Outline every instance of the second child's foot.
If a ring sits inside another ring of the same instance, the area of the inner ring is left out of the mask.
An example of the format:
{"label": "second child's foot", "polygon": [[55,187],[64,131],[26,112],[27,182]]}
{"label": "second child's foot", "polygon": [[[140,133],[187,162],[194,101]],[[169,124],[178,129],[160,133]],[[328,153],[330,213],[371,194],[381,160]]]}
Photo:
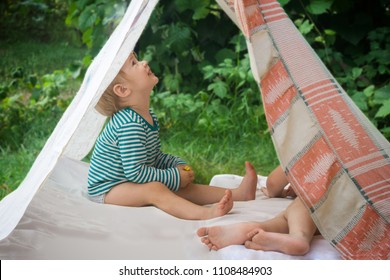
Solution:
{"label": "second child's foot", "polygon": [[197,230],[197,235],[201,238],[201,242],[205,244],[210,250],[218,250],[227,246],[232,245],[243,245],[248,239],[248,232],[258,227],[258,223],[238,223],[224,226],[202,227]]}
{"label": "second child's foot", "polygon": [[246,173],[243,179],[238,188],[234,189],[233,190],[233,200],[236,201],[243,201],[254,200],[256,196],[257,182],[258,179],[256,171],[252,164],[246,161],[245,165],[246,169]]}

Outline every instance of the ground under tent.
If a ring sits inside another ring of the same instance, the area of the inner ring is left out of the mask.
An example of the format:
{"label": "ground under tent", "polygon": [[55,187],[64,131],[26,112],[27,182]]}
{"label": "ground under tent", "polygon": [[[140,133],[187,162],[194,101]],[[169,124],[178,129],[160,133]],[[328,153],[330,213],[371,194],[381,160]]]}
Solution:
{"label": "ground under tent", "polygon": [[[94,108],[101,95],[120,69],[124,60],[134,47],[158,1],[154,0],[132,1],[122,20],[89,68],[79,91],[56,127],[20,187],[0,202],[0,259],[340,259],[388,259],[390,252],[390,144],[358,109],[316,55],[275,0],[241,1],[216,0],[246,36],[252,71],[261,91],[268,123],[277,154],[293,188],[305,203],[322,235],[315,238],[310,252],[301,258],[274,252],[252,251],[240,245],[227,247],[217,252],[209,252],[194,233],[198,227],[244,221],[269,219],[286,207],[292,201],[287,199],[266,199],[259,190],[255,201],[236,203],[230,215],[206,221],[187,221],[174,218],[153,207],[134,208],[95,204],[86,198],[86,188],[88,165],[80,160],[91,150],[105,120]],[[212,184],[237,186],[241,178],[233,175],[215,176]]]}

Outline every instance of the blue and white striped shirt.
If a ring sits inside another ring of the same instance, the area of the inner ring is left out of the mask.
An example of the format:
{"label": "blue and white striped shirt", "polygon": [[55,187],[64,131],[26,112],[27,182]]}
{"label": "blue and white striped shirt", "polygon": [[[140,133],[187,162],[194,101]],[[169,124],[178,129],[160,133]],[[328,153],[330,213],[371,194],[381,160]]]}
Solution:
{"label": "blue and white striped shirt", "polygon": [[180,164],[186,164],[183,160],[177,157],[161,152],[161,146],[159,136],[159,128],[157,119],[154,113],[150,111],[154,123],[153,126],[137,113],[128,107],[114,114],[98,138],[96,142],[92,157],[90,163],[88,178],[88,195],[95,196],[106,193],[114,186],[120,183],[128,181],[141,184],[156,181],[160,182],[167,186],[171,191],[178,191],[180,184],[180,174],[176,166]]}

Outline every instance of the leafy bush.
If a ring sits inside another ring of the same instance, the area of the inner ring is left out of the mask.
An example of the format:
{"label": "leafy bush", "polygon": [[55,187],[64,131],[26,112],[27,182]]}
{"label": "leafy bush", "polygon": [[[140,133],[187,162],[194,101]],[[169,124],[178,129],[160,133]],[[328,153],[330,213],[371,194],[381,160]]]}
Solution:
{"label": "leafy bush", "polygon": [[51,74],[46,74],[39,78],[35,74],[26,75],[23,67],[18,67],[12,71],[10,77],[0,84],[0,118],[2,121],[0,125],[0,138],[2,141],[2,146],[14,149],[19,148],[23,140],[30,130],[35,119],[41,119],[50,118],[54,115],[61,115],[70,103],[70,96],[63,95],[62,90],[67,86],[69,81],[72,77],[72,72],[68,69],[55,71]]}
{"label": "leafy bush", "polygon": [[225,137],[230,134],[245,136],[245,131],[251,132],[255,131],[266,130],[265,118],[263,109],[258,91],[258,87],[253,78],[250,68],[248,56],[247,55],[240,61],[234,61],[231,59],[226,59],[215,67],[211,65],[204,66],[202,70],[203,75],[203,79],[208,85],[205,89],[201,90],[195,94],[187,93],[173,93],[169,91],[153,94],[152,105],[156,107],[160,122],[163,128],[170,128],[174,126],[178,126],[187,131],[215,136]]}
{"label": "leafy bush", "polygon": [[77,41],[77,34],[71,30],[63,30],[63,23],[67,13],[67,4],[65,1],[55,0],[24,0],[20,1],[9,0],[1,1],[0,8],[0,39],[5,40],[17,40],[29,38],[45,41],[62,40],[66,39],[76,43]]}
{"label": "leafy bush", "polygon": [[86,62],[90,63],[92,57],[96,55],[106,40],[109,35],[125,13],[128,2],[123,0],[117,1],[93,0],[88,0],[74,1],[69,1],[68,14],[64,22],[69,26],[78,30],[82,33],[82,42],[88,46],[90,52],[87,56]]}
{"label": "leafy bush", "polygon": [[390,39],[389,2],[377,0],[368,2],[363,0],[346,0],[342,1],[328,0],[320,1],[316,0],[296,1],[284,0],[285,8],[301,32],[312,46],[338,81],[358,106],[378,129],[389,139],[390,135],[389,125],[390,121]]}
{"label": "leafy bush", "polygon": [[82,74],[81,62],[72,62],[84,56],[86,50],[64,42],[40,42],[36,40],[30,40],[28,36],[24,40],[12,41],[4,41],[0,49],[2,57],[0,64],[0,167],[0,199],[17,187],[24,178],[39,152],[42,148],[74,94],[80,85],[80,81],[75,78]]}

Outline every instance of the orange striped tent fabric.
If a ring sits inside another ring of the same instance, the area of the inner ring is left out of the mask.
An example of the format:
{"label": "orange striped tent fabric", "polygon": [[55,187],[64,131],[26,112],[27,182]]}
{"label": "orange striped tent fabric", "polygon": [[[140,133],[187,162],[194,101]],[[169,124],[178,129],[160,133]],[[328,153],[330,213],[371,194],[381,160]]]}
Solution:
{"label": "orange striped tent fabric", "polygon": [[250,53],[252,70],[259,85],[266,114],[267,121],[280,162],[291,184],[308,209],[321,234],[340,252],[345,259],[388,259],[390,255],[390,144],[356,106],[332,75],[294,25],[278,2],[274,0],[224,0],[225,4],[235,14],[237,22],[247,40],[248,49]]}

